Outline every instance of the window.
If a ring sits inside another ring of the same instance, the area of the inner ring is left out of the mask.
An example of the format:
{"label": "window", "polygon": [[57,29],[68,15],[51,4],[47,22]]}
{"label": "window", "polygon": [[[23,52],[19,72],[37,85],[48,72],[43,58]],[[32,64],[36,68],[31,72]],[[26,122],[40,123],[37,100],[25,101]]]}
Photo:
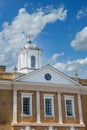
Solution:
{"label": "window", "polygon": [[22,116],[32,116],[32,94],[30,93],[22,93],[21,97],[22,95]]}
{"label": "window", "polygon": [[26,54],[27,53],[23,52],[23,67],[25,67],[26,63]]}
{"label": "window", "polygon": [[35,56],[31,56],[31,67],[34,68],[35,68]]}
{"label": "window", "polygon": [[66,113],[66,117],[75,117],[75,113],[74,104],[74,97],[72,96],[65,96],[65,105]]}
{"label": "window", "polygon": [[53,95],[48,94],[44,94],[44,115],[47,116],[54,116],[54,102]]}

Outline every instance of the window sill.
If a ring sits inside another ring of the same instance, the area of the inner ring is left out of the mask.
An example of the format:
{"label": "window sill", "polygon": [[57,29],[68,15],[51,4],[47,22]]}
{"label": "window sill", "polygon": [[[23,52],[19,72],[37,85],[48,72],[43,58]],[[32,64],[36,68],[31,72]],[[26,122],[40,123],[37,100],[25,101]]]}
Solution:
{"label": "window sill", "polygon": [[73,116],[66,116],[66,118],[76,119],[75,118],[77,117]]}
{"label": "window sill", "polygon": [[21,115],[21,117],[32,117],[32,115]]}
{"label": "window sill", "polygon": [[56,116],[52,115],[44,115],[45,118],[54,118]]}

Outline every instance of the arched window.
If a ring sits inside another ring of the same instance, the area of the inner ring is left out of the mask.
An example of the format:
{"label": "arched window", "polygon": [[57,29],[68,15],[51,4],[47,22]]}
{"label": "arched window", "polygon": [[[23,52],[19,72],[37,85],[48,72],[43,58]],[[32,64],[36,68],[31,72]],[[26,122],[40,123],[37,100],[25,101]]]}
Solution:
{"label": "arched window", "polygon": [[35,68],[35,56],[31,56],[31,67],[34,68]]}

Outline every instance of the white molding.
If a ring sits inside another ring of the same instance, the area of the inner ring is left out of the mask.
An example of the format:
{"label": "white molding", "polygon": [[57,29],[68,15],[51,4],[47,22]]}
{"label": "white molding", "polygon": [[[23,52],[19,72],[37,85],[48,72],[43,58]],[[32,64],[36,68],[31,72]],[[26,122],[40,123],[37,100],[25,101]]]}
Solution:
{"label": "white molding", "polygon": [[[74,96],[70,96],[72,95],[68,96],[70,95],[64,95],[65,105],[66,117],[67,118],[68,117],[69,119],[69,117],[73,118],[74,117],[75,119],[75,111],[74,100]],[[66,104],[66,100],[72,100],[72,111],[73,115],[72,116],[68,116],[67,113],[66,109],[67,111]]]}
{"label": "white molding", "polygon": [[[54,113],[54,94],[44,94],[44,116],[47,117],[54,117],[55,116]],[[52,101],[52,115],[50,116],[46,115],[45,106],[45,99],[51,99]]]}
{"label": "white molding", "polygon": [[[80,128],[81,126],[81,128],[86,126],[84,125],[86,124],[80,124],[72,123],[74,124],[70,123],[65,123],[61,124],[57,123],[50,123],[50,125],[55,126],[60,126],[61,128],[64,127],[72,127],[70,126],[79,127]],[[49,126],[49,123],[43,123],[39,124],[35,123],[28,123],[30,122],[23,124],[25,123],[19,123],[11,125],[14,126],[28,126],[26,125],[35,126]]]}
{"label": "white molding", "polygon": [[[22,109],[22,115],[20,116],[32,116],[32,97],[33,93],[21,93],[22,107],[21,105]],[[23,98],[26,97],[30,98],[30,114],[28,115],[24,115],[23,112]]]}

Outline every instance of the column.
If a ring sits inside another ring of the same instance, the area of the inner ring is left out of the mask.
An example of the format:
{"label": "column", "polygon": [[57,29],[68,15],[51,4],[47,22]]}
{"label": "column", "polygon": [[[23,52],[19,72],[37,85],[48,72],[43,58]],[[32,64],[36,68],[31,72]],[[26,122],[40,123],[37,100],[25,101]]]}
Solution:
{"label": "column", "polygon": [[62,124],[63,123],[62,120],[62,112],[61,99],[61,93],[58,93],[58,105],[59,117],[59,123]]}
{"label": "column", "polygon": [[30,126],[26,126],[25,130],[30,130]]}
{"label": "column", "polygon": [[78,94],[78,103],[79,115],[80,124],[83,124],[83,120],[82,111],[81,98],[80,94]]}
{"label": "column", "polygon": [[37,123],[40,123],[40,92],[38,90],[36,93],[36,98],[37,110]]}
{"label": "column", "polygon": [[53,130],[53,127],[51,126],[49,126],[49,130]]}
{"label": "column", "polygon": [[14,88],[13,93],[13,124],[17,123],[17,92]]}

